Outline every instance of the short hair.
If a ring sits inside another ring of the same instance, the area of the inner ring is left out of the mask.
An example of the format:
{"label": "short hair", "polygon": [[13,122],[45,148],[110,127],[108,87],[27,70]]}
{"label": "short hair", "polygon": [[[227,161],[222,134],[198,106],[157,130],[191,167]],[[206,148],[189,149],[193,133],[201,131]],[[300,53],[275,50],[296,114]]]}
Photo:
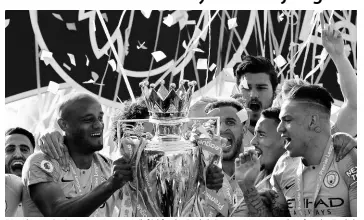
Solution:
{"label": "short hair", "polygon": [[242,110],[244,108],[243,104],[242,104],[236,100],[232,98],[228,98],[224,99],[221,99],[212,103],[209,103],[205,108],[205,112],[207,113],[213,109],[223,107],[232,107],[236,109],[238,111]]}
{"label": "short hair", "polygon": [[279,116],[280,112],[280,108],[278,107],[271,107],[266,109],[261,112],[262,117],[269,119],[272,119],[279,124],[280,122]]}
{"label": "short hair", "polygon": [[287,97],[287,100],[304,101],[311,102],[312,104],[316,104],[316,106],[321,106],[324,107],[319,109],[325,109],[324,112],[328,114],[332,113],[331,112],[331,107],[334,102],[334,101],[331,95],[324,87],[317,85],[304,85],[300,86],[297,86],[293,88],[290,92]]}
{"label": "short hair", "polygon": [[66,119],[70,112],[69,111],[69,107],[73,105],[75,103],[79,101],[84,99],[93,100],[97,102],[98,102],[92,95],[85,93],[81,93],[75,92],[77,93],[72,93],[65,96],[61,103],[59,104],[58,111],[58,117],[65,119]]}
{"label": "short hair", "polygon": [[242,76],[249,72],[253,74],[257,73],[261,73],[263,72],[268,74],[270,78],[271,86],[272,84],[273,93],[275,93],[278,84],[278,80],[277,73],[275,69],[270,60],[264,57],[260,56],[246,56],[242,57],[242,62],[236,63],[233,69],[234,69],[234,75],[236,78],[236,83],[239,87],[240,81]]}
{"label": "short hair", "polygon": [[[115,113],[111,118],[112,122],[111,128],[114,133],[114,141],[117,140],[117,121],[119,120],[140,119],[147,119],[149,116],[149,112],[145,101],[143,97],[138,97],[134,103],[130,100],[126,101],[122,110],[117,110]],[[121,129],[121,136],[123,135],[123,131]]]}
{"label": "short hair", "polygon": [[25,129],[20,127],[14,127],[16,128],[12,128],[8,129],[5,133],[5,136],[7,136],[15,134],[20,134],[26,136],[30,141],[33,147],[34,150],[35,146],[35,139],[32,133]]}
{"label": "short hair", "polygon": [[284,80],[282,87],[282,92],[285,94],[287,94],[296,86],[310,85],[310,83],[308,83],[308,82],[304,80],[299,78],[300,79],[292,79]]}

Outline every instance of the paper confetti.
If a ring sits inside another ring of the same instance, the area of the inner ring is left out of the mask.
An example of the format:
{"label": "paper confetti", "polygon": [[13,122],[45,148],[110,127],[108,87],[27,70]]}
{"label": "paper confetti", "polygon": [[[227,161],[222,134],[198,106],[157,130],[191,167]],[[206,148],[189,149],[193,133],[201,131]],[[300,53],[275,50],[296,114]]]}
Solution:
{"label": "paper confetti", "polygon": [[94,81],[95,83],[99,77],[100,76],[96,73],[92,71],[92,73],[91,71],[92,77]]}
{"label": "paper confetti", "polygon": [[109,60],[108,62],[112,68],[114,72],[116,69],[116,64],[114,59]]}
{"label": "paper confetti", "polygon": [[67,71],[71,71],[71,69],[67,64],[63,63],[63,66],[67,69],[69,70]]}
{"label": "paper confetti", "polygon": [[152,10],[141,10],[141,12],[148,20],[151,14]]}
{"label": "paper confetti", "polygon": [[174,19],[173,21],[173,17],[170,13],[168,16],[164,18],[163,23],[167,25],[169,27],[171,27],[173,25]]}
{"label": "paper confetti", "polygon": [[87,56],[88,55],[84,55],[86,56],[86,66],[89,66],[89,60]]}
{"label": "paper confetti", "polygon": [[45,50],[42,50],[40,55],[40,59],[43,60],[46,58],[52,58],[53,53]]}
{"label": "paper confetti", "polygon": [[139,47],[137,44],[137,49],[147,49],[147,47],[143,45],[146,43],[144,42],[141,44],[138,40]]}
{"label": "paper confetti", "polygon": [[191,50],[194,50],[192,51],[204,53],[204,51],[198,48],[195,48]]}
{"label": "paper confetti", "polygon": [[102,16],[105,21],[108,22],[108,18],[106,13],[103,13]]}
{"label": "paper confetti", "polygon": [[5,22],[5,28],[9,25],[10,21],[10,19],[6,19]]}
{"label": "paper confetti", "polygon": [[48,86],[47,91],[48,91],[54,94],[57,94],[57,92],[59,89],[59,84],[52,81],[50,81]]}
{"label": "paper confetti", "polygon": [[214,63],[212,63],[209,68],[209,71],[213,71],[216,67],[216,64]]}
{"label": "paper confetti", "polygon": [[186,23],[186,25],[196,25],[196,21],[194,20],[188,20]]}
{"label": "paper confetti", "polygon": [[90,80],[83,82],[85,84],[95,83],[94,80],[90,79]]}
{"label": "paper confetti", "polygon": [[287,62],[280,54],[279,56],[277,56],[274,60],[274,61],[279,68],[285,65]]}
{"label": "paper confetti", "polygon": [[186,49],[187,49],[187,46],[185,40],[184,40],[182,44],[183,48]]}
{"label": "paper confetti", "polygon": [[243,108],[243,109],[236,113],[236,114],[240,120],[242,124],[244,122],[248,119],[248,114],[245,108]]}
{"label": "paper confetti", "polygon": [[249,87],[247,81],[245,77],[243,77],[241,81],[241,83],[244,89],[249,89]]}
{"label": "paper confetti", "polygon": [[284,13],[283,13],[279,15],[278,20],[280,22],[284,20]]}
{"label": "paper confetti", "polygon": [[198,59],[197,64],[197,69],[202,69],[200,70],[204,69],[208,69],[207,63],[207,59]]}
{"label": "paper confetti", "polygon": [[76,66],[76,64],[75,59],[73,54],[67,53],[67,54],[69,57],[72,65]]}
{"label": "paper confetti", "polygon": [[319,83],[317,84],[316,85],[323,87],[323,84],[321,83]]}
{"label": "paper confetti", "polygon": [[72,30],[76,31],[77,30],[76,27],[75,23],[66,23],[67,28],[68,30]]}
{"label": "paper confetti", "polygon": [[234,28],[238,26],[237,23],[236,18],[232,18],[228,20],[228,28],[230,29]]}
{"label": "paper confetti", "polygon": [[54,13],[52,13],[53,16],[59,20],[63,21],[62,17],[58,14]]}
{"label": "paper confetti", "polygon": [[164,59],[165,57],[166,59],[166,55],[161,51],[156,51],[152,53],[152,55],[156,61],[157,62],[158,62]]}

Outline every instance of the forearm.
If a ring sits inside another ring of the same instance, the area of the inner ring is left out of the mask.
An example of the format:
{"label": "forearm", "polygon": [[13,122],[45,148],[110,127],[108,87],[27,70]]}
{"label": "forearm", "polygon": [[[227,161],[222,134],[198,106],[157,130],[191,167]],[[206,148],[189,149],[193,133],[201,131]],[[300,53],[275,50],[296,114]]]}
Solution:
{"label": "forearm", "polygon": [[249,212],[249,216],[256,217],[271,217],[272,215],[271,211],[269,209],[264,203],[261,198],[256,188],[252,185],[246,186],[241,182],[238,183],[240,187],[243,192],[244,199],[247,205]]}
{"label": "forearm", "polygon": [[116,190],[112,188],[110,182],[106,181],[94,189],[90,192],[84,195],[68,199],[61,199],[54,202],[52,210],[49,214],[49,216],[54,217],[59,217],[63,216],[66,217],[88,217],[98,208],[111,197]]}
{"label": "forearm", "polygon": [[348,58],[343,54],[339,55],[331,56],[334,62],[336,67],[339,74],[339,79],[338,79],[345,101],[347,101],[350,107],[356,109],[357,103],[357,77],[353,68]]}

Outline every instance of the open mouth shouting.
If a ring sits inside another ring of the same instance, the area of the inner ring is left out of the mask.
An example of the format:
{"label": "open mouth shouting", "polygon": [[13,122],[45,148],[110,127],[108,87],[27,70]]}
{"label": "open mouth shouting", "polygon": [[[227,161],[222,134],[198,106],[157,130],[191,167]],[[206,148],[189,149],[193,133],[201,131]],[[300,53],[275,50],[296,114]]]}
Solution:
{"label": "open mouth shouting", "polygon": [[260,102],[257,100],[251,100],[248,105],[248,108],[252,110],[254,112],[258,112],[262,109],[262,105],[261,102]]}
{"label": "open mouth shouting", "polygon": [[280,137],[283,137],[285,142],[285,145],[284,147],[287,151],[291,142],[291,138],[287,136],[283,135]]}
{"label": "open mouth shouting", "polygon": [[259,147],[255,146],[256,154],[257,152],[257,157],[260,158],[263,153],[263,152]]}
{"label": "open mouth shouting", "polygon": [[234,143],[234,137],[232,135],[228,134],[221,134],[221,137],[226,138],[227,142],[226,140],[226,145],[223,146],[222,149],[223,152],[229,152],[231,149]]}
{"label": "open mouth shouting", "polygon": [[91,136],[90,134],[91,138],[96,139],[102,138],[102,134],[104,133],[101,132],[93,132],[95,133],[91,133]]}
{"label": "open mouth shouting", "polygon": [[21,174],[23,166],[24,166],[24,163],[25,161],[21,159],[16,159],[12,161],[10,165],[11,172],[14,173],[19,173]]}

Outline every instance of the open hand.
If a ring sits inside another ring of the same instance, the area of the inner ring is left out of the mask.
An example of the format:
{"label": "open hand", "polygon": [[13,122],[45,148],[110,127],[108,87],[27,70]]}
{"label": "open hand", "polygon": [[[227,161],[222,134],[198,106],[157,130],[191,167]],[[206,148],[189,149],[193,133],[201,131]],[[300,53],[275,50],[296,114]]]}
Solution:
{"label": "open hand", "polygon": [[238,182],[241,181],[246,185],[249,186],[253,186],[256,179],[259,173],[260,169],[260,162],[257,156],[257,154],[255,150],[249,150],[249,151],[242,153],[240,153],[238,158],[235,159],[235,177]]}

